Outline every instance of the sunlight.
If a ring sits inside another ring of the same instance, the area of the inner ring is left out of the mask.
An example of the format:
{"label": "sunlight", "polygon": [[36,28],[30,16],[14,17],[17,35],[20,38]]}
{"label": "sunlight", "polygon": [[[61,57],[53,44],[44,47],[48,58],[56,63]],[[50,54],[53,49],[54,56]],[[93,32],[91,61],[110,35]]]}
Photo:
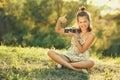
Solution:
{"label": "sunlight", "polygon": [[[87,0],[87,4],[91,4],[96,7],[101,8],[99,7],[105,6],[101,12],[101,15],[104,15],[108,13],[113,14],[114,14],[118,12],[116,9],[120,9],[120,0]],[[79,3],[79,0],[63,0],[66,1],[78,1]]]}
{"label": "sunlight", "polygon": [[120,8],[120,1],[118,0],[88,0],[88,2],[91,1],[92,3],[92,5],[94,5],[98,7],[104,6],[105,5],[111,8],[112,9]]}
{"label": "sunlight", "polygon": [[112,14],[116,14],[114,13],[119,12],[115,9],[120,9],[120,1],[118,0],[88,0],[88,2],[86,3],[91,4],[99,8],[100,7],[105,6],[101,12],[101,15],[104,15],[108,13]]}

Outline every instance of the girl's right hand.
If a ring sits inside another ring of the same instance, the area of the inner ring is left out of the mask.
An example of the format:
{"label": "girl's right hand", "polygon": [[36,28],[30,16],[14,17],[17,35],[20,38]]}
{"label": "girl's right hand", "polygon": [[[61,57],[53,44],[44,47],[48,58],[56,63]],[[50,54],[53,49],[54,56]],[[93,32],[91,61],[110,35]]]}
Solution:
{"label": "girl's right hand", "polygon": [[64,24],[67,23],[66,14],[65,16],[59,17],[59,21]]}

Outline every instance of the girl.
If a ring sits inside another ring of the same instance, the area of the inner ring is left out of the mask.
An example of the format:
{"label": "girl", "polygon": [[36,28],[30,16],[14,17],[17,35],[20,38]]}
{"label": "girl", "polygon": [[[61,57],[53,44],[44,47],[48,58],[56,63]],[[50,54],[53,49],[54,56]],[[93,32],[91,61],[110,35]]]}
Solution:
{"label": "girl", "polygon": [[71,42],[71,47],[67,50],[66,54],[61,54],[57,53],[54,51],[48,51],[48,56],[52,59],[59,64],[60,64],[70,69],[78,71],[85,70],[88,68],[92,68],[94,66],[94,62],[93,61],[88,58],[90,58],[89,56],[89,52],[88,50],[91,44],[93,43],[95,36],[91,31],[90,18],[89,14],[86,12],[84,7],[82,7],[80,12],[77,13],[77,21],[79,28],[80,32],[78,33],[73,33],[69,31],[68,33],[65,33],[64,28],[61,28],[60,24],[62,23],[63,24],[67,22],[67,19],[64,17],[62,17],[58,18],[55,29],[55,31],[61,34],[65,34],[72,37]]}

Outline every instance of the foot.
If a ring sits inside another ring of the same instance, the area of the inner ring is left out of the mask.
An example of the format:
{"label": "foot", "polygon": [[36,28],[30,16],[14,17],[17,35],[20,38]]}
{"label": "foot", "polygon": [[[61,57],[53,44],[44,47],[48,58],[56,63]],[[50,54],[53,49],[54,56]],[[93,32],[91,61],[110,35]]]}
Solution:
{"label": "foot", "polygon": [[81,69],[82,72],[88,74],[88,73],[87,69]]}
{"label": "foot", "polygon": [[60,68],[61,70],[62,66],[61,64],[57,64],[56,66],[59,70]]}

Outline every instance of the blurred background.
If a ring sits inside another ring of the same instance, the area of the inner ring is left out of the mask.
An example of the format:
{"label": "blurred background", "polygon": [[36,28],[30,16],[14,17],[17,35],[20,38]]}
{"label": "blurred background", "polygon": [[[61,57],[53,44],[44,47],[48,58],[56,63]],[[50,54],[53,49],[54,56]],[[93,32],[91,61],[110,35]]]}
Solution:
{"label": "blurred background", "polygon": [[69,48],[70,44],[70,37],[56,33],[54,29],[58,18],[59,17],[64,15],[67,14],[68,23],[64,25],[62,25],[63,28],[67,26],[74,26],[76,22],[76,14],[81,6],[85,6],[87,11],[91,14],[92,23],[93,29],[92,29],[96,36],[95,42],[93,44],[90,50],[92,52],[106,56],[116,57],[118,56],[120,57],[120,8],[120,0],[0,0],[0,40],[1,44],[0,45],[13,46],[32,47],[32,46],[36,47],[51,48],[61,49],[65,49]]}

